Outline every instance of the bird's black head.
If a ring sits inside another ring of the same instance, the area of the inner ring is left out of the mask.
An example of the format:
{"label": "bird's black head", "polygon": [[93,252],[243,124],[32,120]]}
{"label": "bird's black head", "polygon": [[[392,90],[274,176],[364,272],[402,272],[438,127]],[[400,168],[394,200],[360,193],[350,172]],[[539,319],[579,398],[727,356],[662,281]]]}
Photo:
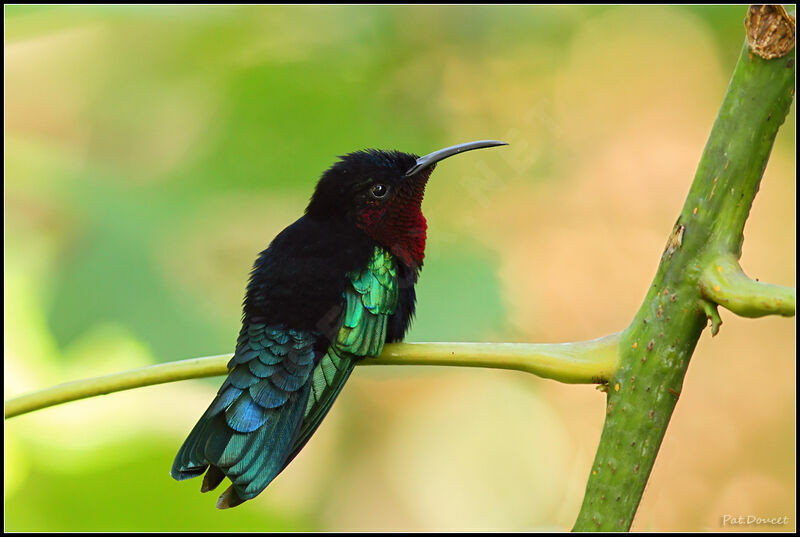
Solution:
{"label": "bird's black head", "polygon": [[447,148],[422,157],[402,152],[370,149],[356,152],[343,156],[322,175],[305,213],[312,218],[345,221],[361,229],[380,245],[388,249],[409,267],[420,268],[423,259],[427,224],[421,210],[425,187],[436,162],[453,155],[469,150],[506,144],[494,141],[478,141]]}
{"label": "bird's black head", "polygon": [[327,218],[345,218],[357,224],[360,219],[361,209],[368,206],[382,205],[394,197],[395,191],[403,180],[405,174],[416,162],[418,156],[394,151],[386,151],[367,149],[345,155],[325,172],[319,181],[306,211],[309,215]]}

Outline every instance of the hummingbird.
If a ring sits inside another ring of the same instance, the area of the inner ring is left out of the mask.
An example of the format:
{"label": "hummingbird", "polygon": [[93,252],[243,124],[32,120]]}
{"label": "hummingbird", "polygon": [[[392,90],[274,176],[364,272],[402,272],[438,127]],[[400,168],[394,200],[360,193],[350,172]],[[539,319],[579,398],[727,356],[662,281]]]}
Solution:
{"label": "hummingbird", "polygon": [[401,341],[410,326],[416,307],[415,287],[424,259],[427,224],[421,209],[426,184],[437,162],[462,152],[508,144],[500,141],[486,140],[456,145],[422,156],[396,151],[368,149],[344,155],[322,174],[303,216],[280,232],[254,262],[245,294],[241,328],[226,380],[179,450],[170,473],[175,480],[183,480],[205,474],[200,491],[213,491],[227,477],[232,484],[220,495],[216,505],[221,509],[234,507],[259,495],[302,449],[323,420],[360,359],[380,355],[385,343]]}

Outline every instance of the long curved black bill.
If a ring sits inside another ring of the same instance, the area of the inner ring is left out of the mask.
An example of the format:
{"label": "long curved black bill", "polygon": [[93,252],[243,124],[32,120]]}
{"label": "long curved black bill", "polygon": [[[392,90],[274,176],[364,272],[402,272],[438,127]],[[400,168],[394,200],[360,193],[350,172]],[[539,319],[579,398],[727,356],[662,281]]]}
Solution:
{"label": "long curved black bill", "polygon": [[416,164],[406,172],[405,177],[409,177],[414,175],[420,171],[438,162],[451,156],[476,149],[507,145],[507,142],[492,140],[481,140],[460,144],[442,149],[421,157],[417,159]]}

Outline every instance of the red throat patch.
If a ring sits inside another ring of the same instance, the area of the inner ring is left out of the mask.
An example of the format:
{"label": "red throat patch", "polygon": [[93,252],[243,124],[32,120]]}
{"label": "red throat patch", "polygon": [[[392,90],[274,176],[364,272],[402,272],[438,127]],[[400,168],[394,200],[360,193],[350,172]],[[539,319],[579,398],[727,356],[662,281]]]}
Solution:
{"label": "red throat patch", "polygon": [[430,170],[411,181],[407,180],[401,184],[392,198],[383,204],[369,204],[361,210],[359,225],[374,240],[387,249],[407,266],[411,268],[418,268],[422,266],[426,242],[427,222],[421,210],[421,204]]}

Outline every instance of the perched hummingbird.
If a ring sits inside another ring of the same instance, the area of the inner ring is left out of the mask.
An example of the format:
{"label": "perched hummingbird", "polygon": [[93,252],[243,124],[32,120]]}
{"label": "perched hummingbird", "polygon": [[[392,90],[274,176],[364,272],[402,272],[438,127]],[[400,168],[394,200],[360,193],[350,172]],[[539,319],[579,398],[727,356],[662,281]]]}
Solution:
{"label": "perched hummingbird", "polygon": [[303,216],[279,233],[254,264],[243,305],[243,322],[227,379],[178,452],[170,474],[179,481],[205,473],[201,492],[214,490],[227,475],[233,484],[217,500],[217,508],[231,508],[257,496],[297,455],[321,423],[360,358],[380,355],[385,343],[402,340],[414,314],[416,298],[414,287],[423,264],[427,223],[420,209],[426,184],[436,163],[457,153],[507,144],[499,141],[476,141],[446,148],[422,157],[397,151],[363,150],[342,157],[322,175]]}

